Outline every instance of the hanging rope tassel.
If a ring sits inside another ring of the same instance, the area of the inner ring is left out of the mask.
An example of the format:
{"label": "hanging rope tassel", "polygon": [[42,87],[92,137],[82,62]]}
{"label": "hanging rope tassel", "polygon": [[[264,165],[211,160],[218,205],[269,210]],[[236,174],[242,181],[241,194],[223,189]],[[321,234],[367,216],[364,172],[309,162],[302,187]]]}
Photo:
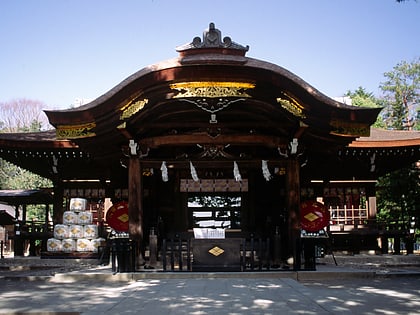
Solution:
{"label": "hanging rope tassel", "polygon": [[192,163],[191,161],[190,163],[190,168],[192,179],[197,182],[198,180],[199,182],[199,179],[195,168]]}
{"label": "hanging rope tassel", "polygon": [[233,174],[234,172],[234,177],[237,182],[242,181],[242,179],[241,175],[239,171],[239,168],[235,160],[234,163],[234,167]]}
{"label": "hanging rope tassel", "polygon": [[166,163],[167,162],[163,161],[160,169],[162,173],[162,180],[165,182],[169,181],[168,180],[168,170],[166,164]]}
{"label": "hanging rope tassel", "polygon": [[270,181],[272,178],[272,176],[268,168],[268,161],[266,160],[262,160],[262,169],[263,175],[266,181]]}

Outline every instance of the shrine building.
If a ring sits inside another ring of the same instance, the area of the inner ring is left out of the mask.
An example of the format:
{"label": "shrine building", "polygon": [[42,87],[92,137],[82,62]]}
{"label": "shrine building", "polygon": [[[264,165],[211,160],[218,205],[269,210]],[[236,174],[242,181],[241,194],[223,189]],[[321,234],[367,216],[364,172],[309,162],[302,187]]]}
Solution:
{"label": "shrine building", "polygon": [[[172,255],[174,250],[167,244],[177,242],[179,252],[191,247],[191,253],[177,255],[178,259],[187,255],[199,267],[201,261],[206,268],[229,251],[234,251],[232,260],[222,262],[220,266],[236,268],[247,260],[268,260],[264,265],[288,265],[295,269],[301,269],[303,260],[313,257],[305,254],[305,241],[312,236],[317,239],[320,230],[325,231],[334,250],[388,250],[384,244],[388,237],[401,237],[397,234],[384,235],[375,224],[376,212],[375,184],[379,176],[420,160],[420,132],[379,130],[371,128],[382,108],[364,108],[347,105],[328,97],[294,74],[278,65],[246,56],[249,47],[235,42],[210,23],[209,28],[190,42],[177,48],[178,57],[145,67],[90,103],[76,108],[45,111],[54,129],[36,133],[0,134],[0,157],[8,161],[51,180],[53,184],[52,216],[54,225],[63,224],[63,215],[68,209],[71,198],[82,198],[95,205],[94,223],[112,229],[106,215],[110,205],[104,202],[109,199],[114,206],[125,203],[127,214],[114,219],[127,226],[127,237],[133,242],[136,265],[140,265],[152,235],[157,237],[157,259],[167,259],[166,251]],[[211,233],[220,230],[223,236],[198,238],[197,233]],[[251,241],[259,244],[258,250],[247,250]],[[207,251],[202,257],[200,250]]]}

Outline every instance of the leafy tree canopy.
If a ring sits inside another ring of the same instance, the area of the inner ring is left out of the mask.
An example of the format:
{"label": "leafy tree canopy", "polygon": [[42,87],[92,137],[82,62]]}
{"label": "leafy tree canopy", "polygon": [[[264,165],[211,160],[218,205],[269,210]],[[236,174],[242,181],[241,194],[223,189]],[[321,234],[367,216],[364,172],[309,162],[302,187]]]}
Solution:
{"label": "leafy tree canopy", "polygon": [[380,84],[380,87],[384,94],[383,100],[386,107],[385,110],[384,115],[387,127],[392,129],[401,130],[412,130],[416,125],[416,120],[419,115],[420,97],[420,57],[411,62],[402,61],[395,66],[392,71],[386,72],[384,73],[385,81]]}

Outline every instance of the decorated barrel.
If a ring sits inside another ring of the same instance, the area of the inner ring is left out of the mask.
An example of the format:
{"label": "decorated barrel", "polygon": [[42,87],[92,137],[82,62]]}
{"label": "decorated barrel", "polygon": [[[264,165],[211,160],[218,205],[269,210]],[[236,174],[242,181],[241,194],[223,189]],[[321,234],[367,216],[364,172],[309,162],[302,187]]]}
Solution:
{"label": "decorated barrel", "polygon": [[94,252],[98,252],[98,248],[101,246],[106,246],[106,240],[103,238],[95,238],[97,239],[93,239],[91,240],[92,250]]}
{"label": "decorated barrel", "polygon": [[58,224],[54,226],[54,238],[62,240],[61,239],[67,238],[69,237],[68,234],[69,233],[68,229],[68,225]]}
{"label": "decorated barrel", "polygon": [[68,237],[74,239],[83,238],[84,236],[84,229],[82,225],[75,224],[69,226],[69,230]]}
{"label": "decorated barrel", "polygon": [[77,224],[78,222],[78,214],[72,211],[65,211],[63,214],[63,224],[67,224],[68,225],[73,224]]}
{"label": "decorated barrel", "polygon": [[51,238],[47,240],[47,251],[50,252],[58,252],[62,251],[62,241],[59,239],[53,238]]}
{"label": "decorated barrel", "polygon": [[84,212],[79,212],[77,216],[78,216],[77,223],[80,224],[91,224],[93,219],[93,216],[91,212],[87,211],[82,211]]}
{"label": "decorated barrel", "polygon": [[70,201],[70,210],[73,211],[77,211],[75,212],[81,211],[85,211],[87,206],[87,200],[82,198],[71,198]]}
{"label": "decorated barrel", "polygon": [[94,239],[98,237],[98,229],[97,225],[89,224],[84,226],[84,238],[90,239]]}
{"label": "decorated barrel", "polygon": [[92,246],[91,241],[85,238],[80,238],[82,239],[77,239],[76,244],[76,251],[79,252],[88,252],[92,251]]}
{"label": "decorated barrel", "polygon": [[65,252],[74,252],[76,249],[76,240],[72,239],[64,239],[60,242],[62,242],[62,251]]}

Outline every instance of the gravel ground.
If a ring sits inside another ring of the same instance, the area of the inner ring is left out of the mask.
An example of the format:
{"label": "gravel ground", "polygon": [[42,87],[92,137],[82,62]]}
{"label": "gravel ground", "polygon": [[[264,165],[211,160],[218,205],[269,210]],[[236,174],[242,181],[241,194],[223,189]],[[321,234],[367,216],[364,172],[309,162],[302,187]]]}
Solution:
{"label": "gravel ground", "polygon": [[89,269],[98,265],[98,261],[89,259],[42,259],[39,257],[19,257],[17,258],[9,257],[0,260],[0,277],[38,276],[53,276],[57,273],[62,273],[85,269]]}
{"label": "gravel ground", "polygon": [[[64,273],[79,270],[87,270],[98,266],[98,260],[88,259],[42,259],[39,257],[7,257],[0,260],[0,277],[13,276],[53,276],[57,273]],[[330,255],[318,259],[317,262],[320,265],[335,267],[335,260],[338,266],[352,269],[373,270],[379,272],[389,272],[401,270],[407,270],[420,272],[420,255],[365,255],[364,254],[351,256],[345,255],[337,255],[334,257]]]}

